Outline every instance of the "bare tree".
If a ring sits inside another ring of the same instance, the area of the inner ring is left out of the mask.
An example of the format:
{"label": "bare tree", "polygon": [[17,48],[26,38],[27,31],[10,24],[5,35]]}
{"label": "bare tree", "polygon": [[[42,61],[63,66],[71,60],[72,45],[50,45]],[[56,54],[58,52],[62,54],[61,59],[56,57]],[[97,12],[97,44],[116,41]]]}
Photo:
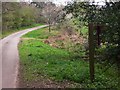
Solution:
{"label": "bare tree", "polygon": [[55,4],[51,2],[47,2],[45,7],[43,9],[43,14],[46,19],[47,17],[47,19],[49,26],[49,33],[51,31],[50,27],[51,29],[51,25],[57,24],[56,23],[58,19],[57,20],[59,13],[60,15],[60,11],[63,9],[61,8],[60,7],[55,5]]}

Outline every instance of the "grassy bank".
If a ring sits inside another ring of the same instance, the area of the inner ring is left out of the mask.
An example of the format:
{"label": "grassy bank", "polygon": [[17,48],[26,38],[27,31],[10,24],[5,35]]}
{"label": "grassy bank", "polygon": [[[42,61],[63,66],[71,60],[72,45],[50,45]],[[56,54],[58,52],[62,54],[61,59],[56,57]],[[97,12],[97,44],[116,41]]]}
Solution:
{"label": "grassy bank", "polygon": [[0,38],[3,38],[15,32],[29,28],[30,28],[34,27],[39,26],[44,24],[34,24],[30,26],[23,27],[16,29],[6,31],[2,31],[1,36],[0,34]]}
{"label": "grassy bank", "polygon": [[[53,47],[44,43],[43,40],[49,37],[57,35],[60,32],[56,31],[52,31],[51,33],[48,32],[48,28],[45,28],[34,31],[27,33],[29,34],[24,35],[19,46],[20,60],[21,70],[21,79],[25,81],[25,83],[30,83],[36,82],[40,85],[41,76],[45,78],[50,78],[48,79],[56,82],[60,82],[64,83],[66,80],[70,83],[72,82],[74,85],[74,87],[85,88],[114,88],[116,87],[118,82],[117,81],[116,70],[114,66],[110,68],[104,74],[102,70],[101,71],[101,66],[98,64],[95,65],[96,71],[95,78],[96,78],[94,83],[91,83],[89,77],[89,62],[81,59],[74,59],[70,58],[71,52],[70,54],[67,50]],[[37,88],[36,84],[35,85]],[[69,87],[71,87],[70,85]]]}

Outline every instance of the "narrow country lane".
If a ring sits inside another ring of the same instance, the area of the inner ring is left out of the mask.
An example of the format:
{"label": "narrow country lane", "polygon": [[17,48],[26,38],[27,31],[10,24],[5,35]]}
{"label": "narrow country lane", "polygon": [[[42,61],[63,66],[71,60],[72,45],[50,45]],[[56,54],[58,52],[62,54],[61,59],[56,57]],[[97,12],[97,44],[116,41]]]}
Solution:
{"label": "narrow country lane", "polygon": [[14,33],[1,40],[0,41],[0,65],[1,63],[0,68],[0,89],[3,88],[16,88],[17,86],[17,79],[19,64],[19,59],[18,48],[17,46],[20,40],[20,37],[25,34],[31,31],[36,30],[40,28],[46,27],[48,25],[42,25],[44,26],[40,26],[28,29]]}

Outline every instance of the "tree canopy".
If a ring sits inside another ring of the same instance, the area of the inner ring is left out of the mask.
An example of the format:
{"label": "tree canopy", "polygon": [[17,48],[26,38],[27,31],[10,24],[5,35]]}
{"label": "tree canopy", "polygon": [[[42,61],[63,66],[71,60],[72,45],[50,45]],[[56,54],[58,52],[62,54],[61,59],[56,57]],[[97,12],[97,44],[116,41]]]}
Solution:
{"label": "tree canopy", "polygon": [[[72,13],[72,14],[74,17],[79,19],[79,21],[84,21],[85,24],[87,25],[87,24],[92,22],[92,23],[101,25],[105,26],[105,30],[102,31],[101,35],[101,39],[102,43],[107,43],[107,45],[106,45],[108,50],[110,49],[110,51],[107,56],[109,56],[109,59],[116,58],[120,57],[119,56],[118,52],[120,52],[120,2],[106,2],[105,5],[102,6],[98,5],[92,4],[89,2],[76,2],[68,4],[65,8],[67,14]],[[114,51],[111,51],[112,50]]]}

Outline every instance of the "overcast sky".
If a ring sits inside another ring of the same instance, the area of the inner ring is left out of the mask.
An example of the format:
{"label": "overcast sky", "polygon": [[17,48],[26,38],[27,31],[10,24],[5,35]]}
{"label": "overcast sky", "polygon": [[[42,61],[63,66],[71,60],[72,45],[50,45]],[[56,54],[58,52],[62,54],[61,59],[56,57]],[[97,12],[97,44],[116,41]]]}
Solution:
{"label": "overcast sky", "polygon": [[53,0],[53,2],[57,4],[61,4],[66,5],[67,3],[68,2],[73,0]]}
{"label": "overcast sky", "polygon": [[[55,2],[57,4],[61,4],[66,5],[67,3],[68,2],[73,0],[53,0],[53,2]],[[92,1],[90,2],[95,1],[96,3],[99,2],[99,5],[104,5],[105,0],[77,0],[81,2],[86,1]],[[108,1],[110,0],[106,0]]]}
{"label": "overcast sky", "polygon": [[[47,1],[51,1],[55,3],[55,4],[59,4],[60,6],[60,4],[64,5],[68,4],[66,3],[73,0],[49,0]],[[106,0],[77,0],[82,2],[85,1],[90,1],[93,2],[91,1],[99,2],[99,5],[104,5],[104,3]],[[25,2],[30,1],[31,2],[33,0],[20,0],[23,1],[27,1]],[[41,2],[45,1],[43,0],[37,0],[35,1]],[[107,0],[108,1],[110,0]]]}

